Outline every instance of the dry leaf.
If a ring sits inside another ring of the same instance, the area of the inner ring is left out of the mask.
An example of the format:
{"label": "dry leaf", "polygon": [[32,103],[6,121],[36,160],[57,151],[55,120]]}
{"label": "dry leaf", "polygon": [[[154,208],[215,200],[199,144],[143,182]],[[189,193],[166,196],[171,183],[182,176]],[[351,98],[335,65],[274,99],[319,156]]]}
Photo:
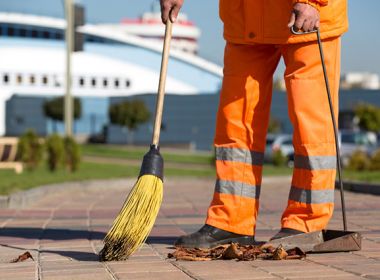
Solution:
{"label": "dry leaf", "polygon": [[190,261],[209,261],[213,259],[211,258],[195,257],[189,256],[184,256],[179,260]]}
{"label": "dry leaf", "polygon": [[286,259],[305,259],[306,257],[306,253],[301,249],[297,247],[292,249],[291,249],[287,251],[288,255]]}
{"label": "dry leaf", "polygon": [[224,260],[225,259],[241,259],[243,252],[242,251],[238,249],[237,244],[233,243],[224,251],[224,252],[222,256]]}
{"label": "dry leaf", "polygon": [[15,263],[22,262],[30,258],[30,259],[34,260],[32,256],[28,250],[27,252],[26,252],[19,256],[15,259],[11,260],[10,263]]}
{"label": "dry leaf", "polygon": [[282,260],[287,259],[285,258],[289,255],[288,254],[283,248],[281,244],[280,246],[277,247],[273,254],[273,255],[272,259],[275,260]]}

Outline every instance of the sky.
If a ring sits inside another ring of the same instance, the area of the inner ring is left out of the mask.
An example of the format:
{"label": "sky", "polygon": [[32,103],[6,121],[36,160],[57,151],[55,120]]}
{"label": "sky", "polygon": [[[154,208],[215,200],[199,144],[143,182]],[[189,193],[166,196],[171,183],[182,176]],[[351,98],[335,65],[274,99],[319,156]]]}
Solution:
{"label": "sky", "polygon": [[[372,72],[380,74],[380,18],[379,14],[380,8],[380,0],[348,0],[350,28],[348,32],[343,36],[342,43],[342,73],[359,71],[364,72]],[[185,0],[182,11],[188,15],[189,19],[195,23],[201,30],[202,34],[199,42],[200,46],[200,56],[219,64],[222,65],[223,59],[223,52],[225,43],[222,36],[223,27],[218,15],[218,0]],[[82,0],[77,2],[83,3],[86,7],[86,17],[87,21],[92,23],[107,22],[118,22],[124,18],[136,18],[146,11],[150,10],[152,3],[157,2],[154,0],[108,0],[104,1],[94,0]],[[22,12],[59,17],[63,17],[63,0],[20,0],[4,1],[0,1],[0,11]],[[284,67],[282,63],[276,73],[276,77],[282,75]]]}

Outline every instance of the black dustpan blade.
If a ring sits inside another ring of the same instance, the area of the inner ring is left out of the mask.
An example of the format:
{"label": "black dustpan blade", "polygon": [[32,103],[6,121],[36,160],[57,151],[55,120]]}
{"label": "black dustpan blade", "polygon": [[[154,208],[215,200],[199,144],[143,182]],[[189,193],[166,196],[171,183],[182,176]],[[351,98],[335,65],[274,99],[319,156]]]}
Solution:
{"label": "black dustpan blade", "polygon": [[337,252],[341,252],[356,251],[361,250],[361,240],[362,238],[360,233],[355,232],[332,230],[323,230],[314,232],[294,235],[274,240],[267,243],[273,246],[278,246],[281,244],[286,250],[298,247],[305,252],[310,253]]}

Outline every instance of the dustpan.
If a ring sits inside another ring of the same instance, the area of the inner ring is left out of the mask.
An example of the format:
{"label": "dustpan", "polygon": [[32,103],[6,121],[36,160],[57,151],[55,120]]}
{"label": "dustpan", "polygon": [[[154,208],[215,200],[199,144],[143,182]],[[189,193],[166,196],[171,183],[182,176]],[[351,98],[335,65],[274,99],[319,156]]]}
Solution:
{"label": "dustpan", "polygon": [[350,231],[330,230],[321,230],[321,231],[299,234],[277,239],[268,242],[267,244],[276,247],[282,245],[285,250],[288,250],[297,247],[307,253],[317,253],[340,252],[357,251],[361,250],[361,240],[362,238],[360,233]]}

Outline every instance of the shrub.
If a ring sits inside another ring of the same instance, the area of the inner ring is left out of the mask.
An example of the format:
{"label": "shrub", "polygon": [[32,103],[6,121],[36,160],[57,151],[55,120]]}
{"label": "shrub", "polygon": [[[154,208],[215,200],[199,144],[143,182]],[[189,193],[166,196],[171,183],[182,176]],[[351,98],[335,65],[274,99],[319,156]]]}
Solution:
{"label": "shrub", "polygon": [[47,164],[50,171],[56,171],[59,165],[62,164],[64,153],[64,144],[62,138],[57,134],[51,134],[47,139],[45,145],[46,145],[47,155]]}
{"label": "shrub", "polygon": [[358,150],[357,149],[351,156],[349,160],[347,168],[351,170],[359,171],[366,170],[369,168],[370,164],[370,160],[368,156],[365,152]]}
{"label": "shrub", "polygon": [[369,104],[359,104],[355,109],[355,115],[358,117],[359,121],[359,127],[364,130],[369,131],[376,132],[380,131],[380,108],[376,106]]}
{"label": "shrub", "polygon": [[282,126],[281,122],[277,119],[271,116],[270,121],[269,119],[268,129],[268,133],[279,133],[281,131],[282,127]]}
{"label": "shrub", "polygon": [[64,138],[64,156],[65,160],[64,160],[66,167],[70,172],[74,172],[78,170],[81,159],[80,147],[72,137],[68,137]]}
{"label": "shrub", "polygon": [[378,149],[372,156],[370,162],[370,169],[373,170],[380,171],[380,149]]}
{"label": "shrub", "polygon": [[276,166],[285,166],[287,162],[287,157],[282,154],[281,150],[277,150],[273,152],[272,158],[273,164]]}
{"label": "shrub", "polygon": [[43,151],[43,147],[36,133],[32,130],[29,130],[23,134],[20,138],[18,146],[19,157],[25,165],[27,170],[31,171],[35,170],[38,166],[42,158]]}

